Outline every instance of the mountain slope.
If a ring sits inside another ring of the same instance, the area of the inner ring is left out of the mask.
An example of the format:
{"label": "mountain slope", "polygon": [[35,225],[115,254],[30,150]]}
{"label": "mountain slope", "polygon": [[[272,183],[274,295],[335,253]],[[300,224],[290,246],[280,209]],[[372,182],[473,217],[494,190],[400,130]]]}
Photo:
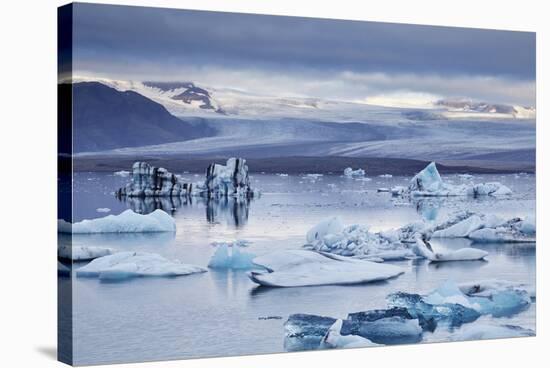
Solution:
{"label": "mountain slope", "polygon": [[[97,82],[84,82],[73,84],[73,108],[74,152],[91,152],[126,147],[134,147],[184,141],[214,135],[214,130],[205,124],[198,122],[187,122],[173,116],[161,105],[133,91],[119,91]],[[58,88],[71,88],[70,84],[61,84]]]}

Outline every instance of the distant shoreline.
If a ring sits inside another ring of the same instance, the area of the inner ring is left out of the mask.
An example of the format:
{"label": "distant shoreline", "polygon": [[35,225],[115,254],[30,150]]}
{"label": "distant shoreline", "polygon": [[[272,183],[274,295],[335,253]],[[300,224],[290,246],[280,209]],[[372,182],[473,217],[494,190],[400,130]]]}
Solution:
{"label": "distant shoreline", "polygon": [[[412,175],[423,169],[430,161],[395,158],[322,157],[298,157],[251,158],[246,160],[251,173],[276,173],[299,174],[317,173],[324,174],[342,174],[345,167],[362,168],[366,170],[367,175],[379,175],[383,174],[400,175]],[[163,167],[173,172],[204,173],[210,162],[225,164],[227,157],[185,157],[171,156],[103,157],[81,157],[73,159],[73,170],[77,172],[112,172],[122,170],[131,170],[132,164],[136,161],[145,161],[152,165]],[[529,173],[535,173],[535,164],[531,165],[523,163],[487,161],[436,161],[439,171],[443,174],[458,174],[462,173],[479,174],[506,174],[522,172]],[[66,170],[69,166],[69,157],[59,159],[60,170]]]}

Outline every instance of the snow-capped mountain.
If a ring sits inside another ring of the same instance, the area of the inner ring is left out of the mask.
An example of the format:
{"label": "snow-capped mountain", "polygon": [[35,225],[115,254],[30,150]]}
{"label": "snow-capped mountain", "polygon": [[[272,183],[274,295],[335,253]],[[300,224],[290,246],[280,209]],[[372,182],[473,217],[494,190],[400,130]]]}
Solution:
{"label": "snow-capped mountain", "polygon": [[298,96],[266,96],[245,91],[235,88],[204,86],[191,81],[177,82],[128,81],[79,77],[73,81],[97,81],[120,91],[134,91],[164,106],[169,112],[178,117],[199,117],[212,118],[224,117],[263,120],[282,118],[309,119],[336,122],[362,122],[366,121],[387,122],[430,120],[471,119],[487,120],[500,119],[535,119],[536,112],[535,108],[453,99],[439,100],[421,108],[381,106],[354,101],[344,101]]}
{"label": "snow-capped mountain", "polygon": [[491,117],[508,117],[512,116],[519,119],[534,119],[536,116],[536,109],[532,107],[527,107],[515,105],[500,104],[483,102],[478,102],[467,99],[443,99],[435,102],[435,107],[442,107],[448,110],[446,115],[450,117],[454,116],[458,116],[466,114],[469,116],[481,115]]}

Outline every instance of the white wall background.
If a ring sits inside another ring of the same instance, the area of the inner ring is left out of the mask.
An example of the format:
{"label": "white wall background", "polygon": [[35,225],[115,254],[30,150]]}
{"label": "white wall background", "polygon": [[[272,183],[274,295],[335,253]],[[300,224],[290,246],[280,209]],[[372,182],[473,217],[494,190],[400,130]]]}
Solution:
{"label": "white wall background", "polygon": [[[0,151],[0,274],[0,367],[53,367],[62,365],[54,360],[56,339],[56,6],[66,3],[58,0],[10,0],[2,3],[0,15]],[[538,318],[536,338],[391,347],[340,351],[301,353],[165,362],[134,365],[124,365],[120,367],[236,367],[249,366],[276,367],[305,366],[328,367],[349,365],[375,367],[461,367],[467,365],[478,367],[529,367],[548,366],[550,344],[548,296],[548,274],[545,268],[549,261],[548,208],[548,196],[544,189],[550,187],[547,161],[550,135],[547,127],[550,83],[550,22],[544,1],[526,0],[519,1],[441,0],[386,1],[346,0],[329,1],[285,0],[198,0],[135,0],[131,1],[95,1],[102,3],[130,4],[182,8],[395,22],[537,31],[538,124],[537,141],[538,228],[537,271],[538,290],[537,301]]]}

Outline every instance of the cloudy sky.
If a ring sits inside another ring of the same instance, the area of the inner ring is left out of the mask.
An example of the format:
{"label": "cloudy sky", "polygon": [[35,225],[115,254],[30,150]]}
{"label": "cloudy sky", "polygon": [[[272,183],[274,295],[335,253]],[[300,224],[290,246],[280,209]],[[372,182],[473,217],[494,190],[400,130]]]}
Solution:
{"label": "cloudy sky", "polygon": [[457,97],[493,102],[535,106],[535,33],[379,23],[176,10],[84,4],[77,4],[74,13],[74,66],[76,75],[120,79],[166,81],[191,81],[209,86],[233,88],[264,95],[318,97],[350,101],[381,102],[395,101],[399,104],[420,104],[433,99]]}

